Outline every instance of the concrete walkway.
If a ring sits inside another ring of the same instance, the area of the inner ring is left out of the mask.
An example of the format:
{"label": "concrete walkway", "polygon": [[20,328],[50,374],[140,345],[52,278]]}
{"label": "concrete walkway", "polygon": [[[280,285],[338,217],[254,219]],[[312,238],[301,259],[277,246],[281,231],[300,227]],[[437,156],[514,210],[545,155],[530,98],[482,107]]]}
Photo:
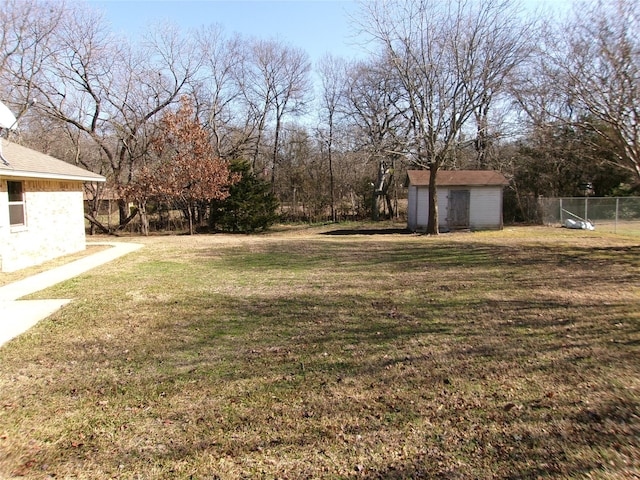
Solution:
{"label": "concrete walkway", "polygon": [[18,299],[79,275],[89,270],[132,252],[143,246],[139,244],[112,242],[95,242],[87,245],[107,245],[112,247],[72,262],[32,276],[16,282],[0,287],[0,346],[27,330],[71,301],[66,299],[17,301]]}

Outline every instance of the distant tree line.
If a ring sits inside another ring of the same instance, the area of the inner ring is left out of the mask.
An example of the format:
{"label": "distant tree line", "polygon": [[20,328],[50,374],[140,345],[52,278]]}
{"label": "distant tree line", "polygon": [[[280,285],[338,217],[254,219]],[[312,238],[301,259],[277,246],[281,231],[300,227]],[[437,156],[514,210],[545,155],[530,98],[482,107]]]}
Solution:
{"label": "distant tree line", "polygon": [[[107,192],[118,192],[119,228],[138,217],[143,233],[148,233],[148,205],[168,205],[182,212],[191,232],[199,226],[235,231],[254,231],[268,227],[277,213],[282,220],[320,221],[397,216],[401,208],[406,168],[428,168],[432,170],[430,233],[437,233],[436,200],[437,172],[442,169],[498,169],[510,179],[505,201],[506,221],[531,221],[533,200],[539,196],[617,195],[638,193],[640,181],[640,7],[635,0],[599,0],[577,4],[563,19],[526,10],[517,0],[407,0],[363,1],[354,30],[361,32],[369,48],[359,59],[342,59],[328,53],[313,67],[305,51],[277,40],[245,38],[214,24],[185,32],[170,24],[155,25],[138,39],[116,37],[100,13],[86,3],[39,0],[4,0],[0,5],[0,99],[21,116],[19,133],[12,139],[108,177],[107,185],[89,191],[94,208]],[[110,229],[91,215],[95,228]]]}

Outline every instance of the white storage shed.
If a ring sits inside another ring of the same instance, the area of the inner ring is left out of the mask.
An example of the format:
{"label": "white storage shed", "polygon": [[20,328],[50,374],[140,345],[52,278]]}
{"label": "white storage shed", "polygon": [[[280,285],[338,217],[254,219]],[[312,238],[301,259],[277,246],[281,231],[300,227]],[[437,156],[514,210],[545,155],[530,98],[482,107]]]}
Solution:
{"label": "white storage shed", "polygon": [[[508,183],[504,175],[496,171],[485,171],[463,170],[454,171],[440,170],[437,175],[437,194],[439,227],[439,231],[503,229],[503,189]],[[427,228],[429,204],[428,192],[431,171],[427,170],[410,170],[408,174],[408,228],[412,231],[423,231]]]}

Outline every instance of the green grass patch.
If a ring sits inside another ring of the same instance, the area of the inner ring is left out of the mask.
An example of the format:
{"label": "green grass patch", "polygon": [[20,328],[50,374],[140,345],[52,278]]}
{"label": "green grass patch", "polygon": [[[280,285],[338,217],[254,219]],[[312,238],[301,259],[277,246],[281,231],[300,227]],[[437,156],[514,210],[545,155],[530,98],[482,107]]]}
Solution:
{"label": "green grass patch", "polygon": [[630,478],[640,473],[640,246],[634,238],[545,228],[527,228],[475,234],[466,233],[431,237],[366,230],[334,232],[332,225],[251,237],[225,235],[141,238],[146,248],[38,294],[33,298],[74,298],[71,304],[0,349],[0,477],[65,478]]}

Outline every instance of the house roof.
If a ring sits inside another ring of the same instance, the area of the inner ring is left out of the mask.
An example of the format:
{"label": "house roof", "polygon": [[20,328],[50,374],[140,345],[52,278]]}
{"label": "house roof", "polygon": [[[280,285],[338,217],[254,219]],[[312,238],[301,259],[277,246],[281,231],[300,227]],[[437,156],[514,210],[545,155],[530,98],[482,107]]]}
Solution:
{"label": "house roof", "polygon": [[[1,140],[0,176],[11,177],[41,178],[50,179],[70,180],[88,182],[105,182],[105,177],[42,153],[8,141],[5,139]],[[7,166],[3,160],[9,164]]]}
{"label": "house roof", "polygon": [[[501,186],[508,185],[508,181],[503,174],[497,171],[483,170],[459,170],[455,171],[443,170],[439,170],[437,174],[437,186]],[[410,170],[407,172],[410,185],[419,186],[425,186],[429,185],[431,170]]]}

